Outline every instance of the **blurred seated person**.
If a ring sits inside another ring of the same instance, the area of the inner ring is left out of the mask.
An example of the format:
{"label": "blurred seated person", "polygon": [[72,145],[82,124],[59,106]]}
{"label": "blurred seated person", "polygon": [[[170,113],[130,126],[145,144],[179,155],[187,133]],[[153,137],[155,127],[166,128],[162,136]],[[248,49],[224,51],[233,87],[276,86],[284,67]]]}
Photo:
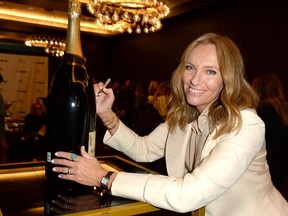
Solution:
{"label": "blurred seated person", "polygon": [[23,134],[20,140],[20,147],[22,154],[21,154],[24,160],[30,160],[35,161],[44,159],[46,154],[45,149],[45,136],[46,126],[46,107],[44,102],[42,98],[37,98],[36,102],[32,104],[31,112],[25,116],[24,120],[25,124],[23,130]]}
{"label": "blurred seated person", "polygon": [[32,104],[31,112],[25,116],[24,120],[25,124],[24,129],[24,133],[38,133],[43,136],[45,135],[46,115],[46,107],[44,102],[43,99],[39,98],[37,98],[36,102]]}

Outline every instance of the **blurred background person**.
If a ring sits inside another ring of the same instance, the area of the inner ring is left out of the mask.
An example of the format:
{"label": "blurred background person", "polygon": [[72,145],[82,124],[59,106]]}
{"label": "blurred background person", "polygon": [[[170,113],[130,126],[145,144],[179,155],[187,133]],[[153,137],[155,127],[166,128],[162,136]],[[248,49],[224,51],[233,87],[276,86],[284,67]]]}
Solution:
{"label": "blurred background person", "polygon": [[136,119],[140,116],[145,109],[147,102],[147,94],[145,90],[147,89],[147,85],[145,88],[145,82],[143,81],[139,81],[136,86],[135,89],[134,93],[135,95],[135,99],[133,111],[133,125]]}
{"label": "blurred background person", "polygon": [[[6,140],[5,133],[5,105],[3,97],[0,91],[0,163],[4,163],[7,161],[8,147]],[[0,73],[0,84],[4,81],[3,77]]]}
{"label": "blurred background person", "polygon": [[112,80],[111,83],[111,87],[115,93],[115,102],[113,106],[113,109],[119,118],[122,118],[125,114],[125,110],[121,110],[122,108],[122,103],[120,99],[119,94],[122,88],[122,86],[119,81],[115,80]]}
{"label": "blurred background person", "polygon": [[[154,130],[157,126],[165,121],[169,108],[169,100],[171,92],[170,82],[166,81],[162,81],[159,85],[150,102],[146,103],[144,111],[142,112],[135,118],[132,129],[139,135],[143,136],[148,134]],[[165,157],[162,158],[151,163],[139,163],[145,166],[162,174],[167,174],[166,166],[165,161]]]}
{"label": "blurred background person", "polygon": [[170,98],[171,90],[170,84],[168,81],[164,81],[160,83],[151,101],[151,103],[153,106],[159,113],[164,120],[165,120],[168,112],[169,96]]}
{"label": "blurred background person", "polygon": [[44,100],[41,98],[37,98],[35,102],[33,103],[31,108],[31,112],[25,116],[24,120],[24,124],[23,133],[20,139],[19,147],[22,153],[21,154],[24,159],[29,161],[30,160],[35,161],[44,159],[46,154],[46,144],[45,140],[46,124],[46,106]]}
{"label": "blurred background person", "polygon": [[147,99],[150,104],[152,100],[154,95],[158,88],[159,84],[160,83],[156,80],[151,80],[148,87],[148,97]]}
{"label": "blurred background person", "polygon": [[256,90],[260,98],[260,102],[257,110],[258,114],[262,119],[265,123],[266,132],[265,136],[266,140],[267,155],[267,159],[271,174],[273,182],[275,186],[282,194],[288,201],[288,159],[287,155],[288,149],[288,104],[285,97],[284,89],[278,77],[274,73],[269,73],[255,78],[252,83],[253,88]]}
{"label": "blurred background person", "polygon": [[116,113],[119,118],[128,126],[130,126],[132,125],[132,121],[133,111],[135,100],[135,92],[131,79],[127,78],[128,79],[125,79],[119,92],[117,96],[115,96],[115,98],[117,97],[117,103],[116,105],[118,110]]}
{"label": "blurred background person", "polygon": [[41,98],[37,98],[35,102],[33,103],[31,108],[31,112],[25,116],[24,121],[25,125],[23,131],[26,133],[38,133],[43,136],[45,135],[46,115],[46,108],[44,100]]}
{"label": "blurred background person", "polygon": [[168,112],[169,106],[169,100],[171,92],[170,82],[166,81],[162,81],[159,85],[150,102],[147,102],[143,111],[140,113],[138,115],[135,119],[133,123],[133,130],[137,132],[140,135],[144,135],[148,134],[153,130],[161,123],[165,121]]}

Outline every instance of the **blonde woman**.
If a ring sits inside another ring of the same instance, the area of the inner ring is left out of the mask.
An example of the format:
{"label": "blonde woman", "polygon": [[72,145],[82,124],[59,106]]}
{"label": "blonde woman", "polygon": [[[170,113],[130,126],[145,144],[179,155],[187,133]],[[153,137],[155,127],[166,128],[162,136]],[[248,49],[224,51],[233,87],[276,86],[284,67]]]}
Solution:
{"label": "blonde woman", "polygon": [[[172,92],[171,99],[172,103],[165,123],[161,124],[147,136],[141,137],[128,128],[116,117],[111,108],[113,103],[114,97],[112,89],[103,89],[104,93],[96,97],[97,113],[106,126],[107,130],[103,141],[110,146],[122,152],[137,161],[145,162],[154,161],[165,156],[168,176],[163,175],[141,174],[120,172],[112,173],[102,168],[96,158],[90,157],[82,146],[80,155],[71,161],[71,153],[58,151],[55,155],[61,158],[53,160],[54,166],[53,171],[60,173],[59,178],[78,182],[86,185],[101,186],[110,190],[113,195],[143,201],[158,207],[178,212],[193,212],[200,208],[205,208],[205,216],[272,216],[288,216],[288,204],[272,184],[266,159],[265,138],[265,128],[264,124],[255,111],[258,103],[257,95],[244,78],[244,66],[240,52],[236,45],[227,37],[212,33],[208,33],[199,37],[188,46],[178,67],[173,74],[171,84]],[[103,83],[99,83],[94,86],[96,92],[102,89]]]}

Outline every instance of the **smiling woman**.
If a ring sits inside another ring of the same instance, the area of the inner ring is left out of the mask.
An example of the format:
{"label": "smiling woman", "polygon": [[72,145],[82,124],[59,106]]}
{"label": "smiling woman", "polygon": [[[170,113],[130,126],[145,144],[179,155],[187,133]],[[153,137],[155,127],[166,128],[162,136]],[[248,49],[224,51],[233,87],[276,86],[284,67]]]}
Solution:
{"label": "smiling woman", "polygon": [[[105,88],[101,95],[96,95],[96,111],[102,122],[113,121],[113,127],[106,127],[107,131],[102,141],[108,145],[124,153],[131,158],[138,162],[153,162],[164,157],[167,165],[167,175],[136,174],[126,172],[110,173],[100,165],[98,160],[90,156],[83,147],[76,160],[71,163],[71,153],[60,151],[56,152],[56,158],[52,161],[54,165],[53,171],[59,174],[59,178],[80,183],[86,185],[100,186],[106,178],[105,188],[110,189],[113,195],[146,202],[158,207],[181,213],[188,212],[198,212],[205,209],[205,215],[210,216],[227,215],[231,216],[244,215],[257,215],[268,216],[273,215],[284,216],[288,215],[288,206],[285,200],[272,184],[266,158],[265,133],[265,125],[257,113],[258,96],[245,79],[244,63],[239,49],[231,39],[223,35],[212,33],[207,33],[197,38],[187,47],[182,56],[181,61],[171,77],[171,107],[168,113],[166,121],[154,129],[151,133],[141,136],[126,126],[123,122],[116,118],[112,108],[115,97],[112,88]],[[94,91],[98,92],[104,83],[94,84]],[[72,175],[62,172],[68,168],[73,171]],[[227,209],[227,201],[234,207]]]}
{"label": "smiling woman", "polygon": [[219,95],[223,88],[223,83],[219,66],[216,51],[216,47],[212,43],[207,45],[199,45],[194,48],[188,57],[183,76],[183,80],[186,98],[186,101],[191,105],[196,107],[201,114],[204,110],[208,107],[219,97]]}

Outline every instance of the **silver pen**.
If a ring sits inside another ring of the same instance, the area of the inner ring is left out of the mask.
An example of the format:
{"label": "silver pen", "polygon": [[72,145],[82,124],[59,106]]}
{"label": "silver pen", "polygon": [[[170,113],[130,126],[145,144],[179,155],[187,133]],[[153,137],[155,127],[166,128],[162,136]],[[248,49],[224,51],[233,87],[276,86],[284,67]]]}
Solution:
{"label": "silver pen", "polygon": [[108,78],[101,89],[97,92],[97,95],[100,95],[103,91],[103,89],[107,87],[111,80],[112,79]]}

